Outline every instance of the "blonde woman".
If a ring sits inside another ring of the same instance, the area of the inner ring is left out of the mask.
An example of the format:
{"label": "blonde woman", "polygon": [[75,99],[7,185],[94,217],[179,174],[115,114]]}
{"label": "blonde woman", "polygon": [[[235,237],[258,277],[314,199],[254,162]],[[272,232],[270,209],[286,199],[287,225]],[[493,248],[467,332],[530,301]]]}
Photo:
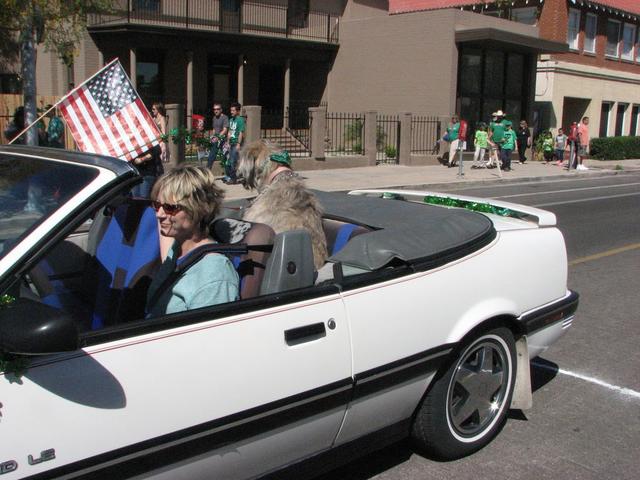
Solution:
{"label": "blonde woman", "polygon": [[153,207],[156,211],[162,244],[170,243],[166,257],[149,288],[147,300],[147,316],[152,317],[234,301],[239,298],[239,277],[230,260],[224,255],[212,252],[210,247],[216,242],[209,236],[209,225],[219,212],[224,193],[215,183],[215,178],[211,170],[194,166],[183,166],[166,173],[157,180],[151,195]]}

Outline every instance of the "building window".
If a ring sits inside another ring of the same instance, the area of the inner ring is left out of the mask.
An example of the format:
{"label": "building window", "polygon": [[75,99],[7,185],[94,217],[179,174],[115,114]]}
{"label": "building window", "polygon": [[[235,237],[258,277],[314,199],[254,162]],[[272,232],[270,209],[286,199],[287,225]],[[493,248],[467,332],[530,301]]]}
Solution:
{"label": "building window", "polygon": [[526,7],[524,8],[515,8],[511,9],[511,20],[520,23],[531,25],[536,25],[537,21],[537,7]]}
{"label": "building window", "polygon": [[633,61],[634,57],[634,46],[636,35],[636,27],[631,24],[625,23],[623,28],[622,41],[622,46],[621,59]]}
{"label": "building window", "polygon": [[[506,112],[510,120],[517,122],[523,118],[528,118],[528,95],[531,87],[530,82],[531,72],[529,66],[531,62],[531,56],[516,52],[507,52],[489,49],[474,45],[461,47],[458,65],[458,83],[456,103],[456,109],[462,118],[469,122],[469,131],[473,132],[478,122],[490,122],[492,112],[502,110]],[[470,147],[472,142],[467,142]]]}
{"label": "building window", "polygon": [[617,107],[616,114],[616,124],[615,129],[614,136],[621,136],[623,135],[625,120],[625,115],[628,105],[629,104],[625,104],[619,103]]}
{"label": "building window", "polygon": [[142,50],[137,53],[136,72],[136,78],[137,90],[145,104],[150,105],[154,102],[164,102],[163,93],[163,57],[162,53],[156,50]]}
{"label": "building window", "polygon": [[569,9],[569,16],[567,34],[567,42],[570,49],[577,50],[578,48],[578,37],[580,29],[580,11],[575,9]]}
{"label": "building window", "polygon": [[606,56],[615,57],[619,57],[620,30],[620,22],[615,20],[607,20],[607,26],[606,33],[607,39],[606,48],[605,52]]}
{"label": "building window", "polygon": [[640,121],[640,105],[634,105],[632,108],[629,135],[634,136],[638,135],[640,133],[638,128]]}
{"label": "building window", "polygon": [[131,5],[132,11],[138,11],[151,12],[160,13],[160,0],[134,0]]}
{"label": "building window", "polygon": [[603,102],[601,106],[600,125],[599,133],[599,137],[607,137],[609,129],[609,119],[612,108],[612,102]]}
{"label": "building window", "polygon": [[585,26],[584,51],[591,53],[595,53],[596,47],[597,20],[597,16],[593,14],[589,13],[586,15]]}
{"label": "building window", "polygon": [[292,27],[303,28],[307,26],[308,19],[309,13],[309,0],[288,0],[287,19],[288,26]]}

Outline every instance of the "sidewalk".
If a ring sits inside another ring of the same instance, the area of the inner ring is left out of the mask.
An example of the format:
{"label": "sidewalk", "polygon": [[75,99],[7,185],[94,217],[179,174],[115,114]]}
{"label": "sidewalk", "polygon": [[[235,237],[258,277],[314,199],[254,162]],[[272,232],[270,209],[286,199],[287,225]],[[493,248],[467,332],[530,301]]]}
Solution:
{"label": "sidewalk", "polygon": [[[512,172],[502,172],[502,179],[496,169],[470,169],[471,162],[464,162],[464,176],[458,177],[458,168],[449,168],[439,165],[412,167],[393,165],[383,165],[368,167],[303,171],[299,172],[310,188],[327,191],[345,191],[357,189],[403,187],[439,191],[486,183],[500,183],[530,181],[553,178],[558,179],[619,174],[630,171],[640,171],[640,159],[635,160],[609,161],[586,160],[585,164],[590,168],[586,171],[568,171],[553,164],[546,165],[541,162],[528,162],[524,164],[512,163]],[[241,185],[224,185],[227,200],[254,196],[255,192],[245,190]],[[615,169],[619,165],[623,169]]]}

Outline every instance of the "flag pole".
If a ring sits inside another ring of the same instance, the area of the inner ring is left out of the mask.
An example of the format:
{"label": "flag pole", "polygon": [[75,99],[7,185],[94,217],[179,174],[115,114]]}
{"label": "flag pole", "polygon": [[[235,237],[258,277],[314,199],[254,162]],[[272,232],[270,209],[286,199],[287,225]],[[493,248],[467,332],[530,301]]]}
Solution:
{"label": "flag pole", "polygon": [[119,58],[117,57],[114,59],[83,82],[65,95],[43,114],[26,127],[8,143],[10,145],[27,131],[35,125],[51,111],[55,109],[60,104],[76,91],[82,87],[96,76],[116,62],[119,62]]}

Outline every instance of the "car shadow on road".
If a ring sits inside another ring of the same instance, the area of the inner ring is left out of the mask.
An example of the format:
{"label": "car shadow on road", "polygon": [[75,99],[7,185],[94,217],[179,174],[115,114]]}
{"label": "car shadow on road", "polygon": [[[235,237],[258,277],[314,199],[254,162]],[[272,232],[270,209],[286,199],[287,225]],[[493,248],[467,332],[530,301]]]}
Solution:
{"label": "car shadow on road", "polygon": [[338,478],[341,480],[367,480],[395,467],[407,461],[414,453],[409,439],[406,439],[350,462],[329,472],[318,477],[313,477],[314,480],[334,480]]}

